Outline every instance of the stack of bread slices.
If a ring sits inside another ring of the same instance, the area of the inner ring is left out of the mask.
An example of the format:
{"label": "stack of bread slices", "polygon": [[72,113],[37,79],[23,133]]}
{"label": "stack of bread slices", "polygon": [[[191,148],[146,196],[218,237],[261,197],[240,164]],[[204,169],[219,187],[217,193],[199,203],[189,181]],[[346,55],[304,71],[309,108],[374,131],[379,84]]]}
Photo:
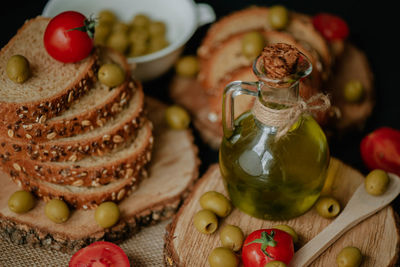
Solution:
{"label": "stack of bread slices", "polygon": [[[222,135],[222,95],[227,84],[233,81],[256,81],[257,79],[252,70],[253,58],[246,57],[242,52],[242,40],[247,33],[258,32],[264,37],[265,45],[277,43],[286,43],[294,46],[309,58],[313,66],[313,71],[309,77],[300,83],[300,94],[305,100],[319,92],[323,91],[324,84],[330,77],[334,61],[343,52],[344,42],[339,40],[329,44],[313,26],[311,17],[289,10],[289,21],[285,29],[279,30],[273,29],[269,23],[269,7],[253,6],[236,12],[222,18],[211,26],[197,51],[197,56],[200,63],[200,69],[195,81],[181,78],[175,79],[171,87],[171,95],[175,101],[193,111],[195,126],[200,132],[204,140],[213,147],[218,148]],[[242,95],[235,99],[235,114],[239,115],[251,108],[254,98]],[[199,99],[199,92],[205,101],[197,105],[190,104],[193,102],[189,96],[193,90],[197,88],[197,94],[192,99]],[[328,114],[315,114],[318,122],[322,124],[326,122]]]}
{"label": "stack of bread slices", "polygon": [[[105,201],[120,201],[135,188],[146,174],[145,166],[150,160],[153,141],[151,122],[147,119],[144,108],[144,96],[140,83],[132,80],[128,63],[122,55],[109,49],[97,47],[87,58],[76,63],[61,63],[50,57],[44,48],[43,37],[49,18],[37,17],[26,22],[18,32],[0,52],[0,113],[1,117],[0,128],[0,165],[19,186],[34,193],[45,200],[56,198],[62,199],[73,207],[87,209],[93,208]],[[10,80],[6,74],[5,67],[9,58],[17,54],[23,55],[30,63],[31,77],[21,85]],[[111,88],[98,81],[97,71],[103,63],[117,63],[126,73],[124,82],[118,86]]]}

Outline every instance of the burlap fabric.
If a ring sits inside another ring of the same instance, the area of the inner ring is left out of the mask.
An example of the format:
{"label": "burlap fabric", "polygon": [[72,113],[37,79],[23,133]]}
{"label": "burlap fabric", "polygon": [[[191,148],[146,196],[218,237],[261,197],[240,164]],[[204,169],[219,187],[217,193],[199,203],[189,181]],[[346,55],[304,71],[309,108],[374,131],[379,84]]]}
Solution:
{"label": "burlap fabric", "polygon": [[[144,228],[137,234],[120,244],[119,244],[128,256],[132,265],[136,267],[141,266],[145,267],[152,266],[163,266],[163,252],[165,228],[170,221],[169,219],[154,226]],[[57,251],[52,251],[39,248],[33,248],[26,245],[15,245],[8,240],[0,239],[0,267],[57,267],[68,266],[71,255],[62,253]]]}

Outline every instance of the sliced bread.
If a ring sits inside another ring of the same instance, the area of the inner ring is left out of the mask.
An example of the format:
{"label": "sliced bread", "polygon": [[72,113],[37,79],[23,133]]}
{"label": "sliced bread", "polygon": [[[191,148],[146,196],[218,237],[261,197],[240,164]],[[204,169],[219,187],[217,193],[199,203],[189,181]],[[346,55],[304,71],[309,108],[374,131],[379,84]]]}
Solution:
{"label": "sliced bread", "polygon": [[[95,74],[97,67],[97,53],[94,51],[86,58],[76,63],[70,63],[66,64],[57,61],[50,56],[44,48],[43,39],[44,32],[50,19],[39,16],[26,22],[18,32],[0,52],[0,114],[5,124],[20,124],[37,122],[46,120],[59,114],[87,92],[95,79]],[[21,84],[17,84],[9,79],[6,72],[6,66],[10,57],[17,54],[24,55],[30,62],[31,76],[28,80]]]}
{"label": "sliced bread", "polygon": [[108,183],[114,180],[135,176],[151,158],[151,151],[153,142],[152,131],[152,124],[148,121],[139,129],[135,137],[133,137],[127,142],[113,150],[100,156],[87,156],[80,160],[73,162],[42,162],[25,158],[3,158],[3,167],[13,177],[30,177],[57,184],[65,185],[84,186],[100,186]]}
{"label": "sliced bread", "polygon": [[114,50],[103,48],[99,48],[99,64],[111,62],[118,64],[124,69],[126,76],[124,83],[114,88],[110,88],[96,81],[91,89],[86,94],[76,101],[66,110],[57,116],[46,120],[43,117],[39,122],[29,123],[20,123],[10,122],[3,127],[0,126],[0,137],[7,137],[22,140],[39,142],[63,138],[87,132],[99,126],[103,126],[106,120],[118,113],[127,105],[132,95],[132,88],[140,85],[133,82],[130,78],[130,67],[123,55]]}
{"label": "sliced bread", "polygon": [[[264,29],[265,30],[272,30],[268,20],[269,11],[268,7],[254,6],[233,13],[222,18],[211,26],[198,50],[198,55],[202,58],[207,58],[212,52],[221,43],[229,37],[238,33],[247,31]],[[315,50],[321,58],[322,64],[326,70],[330,68],[332,63],[332,57],[329,45],[317,30],[312,25],[310,17],[308,16],[293,12],[290,12],[290,20],[288,25],[285,30],[286,31],[293,36],[301,43],[307,43],[310,50]]]}
{"label": "sliced bread", "polygon": [[[246,33],[239,33],[231,36],[220,44],[213,52],[208,58],[201,60],[201,67],[198,76],[198,78],[207,93],[214,94],[219,91],[218,84],[221,80],[231,72],[243,66],[252,66],[253,60],[248,58],[241,53],[241,40]],[[277,43],[285,43],[293,45],[297,48],[309,58],[313,65],[315,65],[315,58],[299,43],[290,35],[282,32],[272,31],[258,31],[263,35],[267,45]],[[314,68],[311,78],[315,87],[319,88],[320,84],[320,75],[317,69]]]}
{"label": "sliced bread", "polygon": [[[44,142],[40,142],[20,140],[9,138],[0,138],[0,155],[9,155],[10,158],[18,158],[25,157],[42,162],[47,161],[68,161],[75,162],[87,156],[100,156],[106,152],[115,148],[136,135],[138,129],[146,118],[142,116],[144,111],[144,95],[139,82],[135,88],[130,88],[133,93],[128,93],[134,95],[127,104],[129,105],[116,115],[106,121],[102,127],[98,127],[88,132],[70,137],[55,139]],[[128,86],[129,87],[134,84],[131,81]]]}
{"label": "sliced bread", "polygon": [[[149,118],[155,127],[153,131],[155,137],[153,158],[149,166],[149,176],[157,180],[161,177],[166,177],[165,179],[181,184],[183,180],[177,178],[176,168],[180,170],[181,174],[190,176],[197,175],[197,171],[188,171],[199,164],[198,160],[194,157],[197,153],[197,149],[193,144],[193,137],[189,130],[173,130],[168,127],[165,122],[165,105],[153,99],[145,99],[149,109]],[[146,169],[142,168],[140,171],[127,175],[120,179],[116,179],[105,185],[98,186],[94,185],[86,186],[68,185],[59,185],[26,175],[21,174],[11,176],[15,183],[26,190],[31,191],[46,201],[51,198],[61,198],[71,205],[77,208],[95,208],[99,204],[105,201],[114,201],[118,202],[128,195],[137,188],[142,188],[138,185],[147,175]],[[152,194],[147,193],[146,196],[153,195],[160,195],[157,186],[164,189],[167,185],[169,193],[173,192],[178,187],[167,183],[162,183],[157,185],[149,181],[151,186],[148,185],[146,190]],[[3,170],[10,174],[13,170],[8,167]],[[129,205],[136,202],[129,202]],[[142,201],[146,201],[145,196]],[[151,138],[148,142],[152,142]],[[183,169],[187,170],[182,172]]]}

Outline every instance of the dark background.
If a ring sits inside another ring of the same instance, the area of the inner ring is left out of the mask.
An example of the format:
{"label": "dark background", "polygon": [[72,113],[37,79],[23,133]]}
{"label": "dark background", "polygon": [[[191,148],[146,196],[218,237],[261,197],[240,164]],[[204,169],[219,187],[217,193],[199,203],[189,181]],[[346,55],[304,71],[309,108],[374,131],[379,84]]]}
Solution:
{"label": "dark background", "polygon": [[[328,1],[289,1],[223,0],[204,0],[199,2],[209,3],[214,9],[218,18],[236,10],[253,5],[267,5],[282,4],[293,10],[311,15],[321,12],[329,12],[339,15],[348,22],[350,30],[350,41],[366,53],[372,68],[375,80],[376,100],[376,105],[372,115],[367,121],[365,128],[361,131],[349,133],[342,137],[331,139],[330,144],[331,154],[357,169],[364,174],[368,173],[360,157],[359,146],[361,139],[370,132],[382,126],[388,126],[400,130],[400,112],[399,101],[400,95],[398,58],[399,50],[398,36],[400,32],[398,28],[399,24],[399,16],[395,14],[396,7],[388,1],[374,1],[372,5],[365,1],[346,0]],[[39,15],[47,1],[39,0],[25,1],[16,0],[7,2],[7,8],[3,7],[0,18],[1,33],[0,38],[0,47],[3,47],[22,25],[25,20]],[[154,96],[170,104],[171,102],[168,96],[167,88],[173,73],[172,69],[160,78],[144,85],[147,94]],[[209,164],[217,161],[217,152],[211,150],[203,144],[195,131],[197,145],[200,149],[200,156],[202,161],[201,172],[202,174]],[[198,29],[185,48],[184,54],[194,54],[209,25],[207,25]],[[396,210],[400,213],[400,196],[393,204]]]}

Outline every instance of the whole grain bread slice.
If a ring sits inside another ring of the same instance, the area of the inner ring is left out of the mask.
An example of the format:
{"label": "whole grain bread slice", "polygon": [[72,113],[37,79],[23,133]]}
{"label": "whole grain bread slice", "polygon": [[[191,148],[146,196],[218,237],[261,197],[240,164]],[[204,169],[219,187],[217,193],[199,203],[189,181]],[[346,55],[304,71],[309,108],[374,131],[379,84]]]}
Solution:
{"label": "whole grain bread slice", "polygon": [[[95,73],[98,67],[96,48],[87,58],[75,63],[63,63],[56,60],[51,57],[44,48],[43,39],[44,32],[51,18],[39,17],[28,20],[17,32],[17,33],[0,52],[0,115],[2,116],[4,124],[10,124],[15,125],[44,121],[59,114],[87,92],[95,79]],[[24,55],[30,62],[31,76],[28,80],[21,84],[17,84],[9,79],[6,72],[6,66],[10,57],[17,54]]]}
{"label": "whole grain bread slice", "polygon": [[[241,40],[246,33],[239,33],[229,37],[229,38],[219,44],[207,58],[201,60],[201,67],[198,75],[198,79],[201,83],[201,84],[208,94],[215,94],[219,92],[218,83],[229,75],[233,71],[244,66],[252,66],[253,60],[246,57],[241,51]],[[314,66],[316,61],[312,54],[307,50],[290,35],[286,33],[274,31],[264,31],[262,30],[258,32],[263,35],[267,45],[277,43],[286,43],[294,46],[308,57]],[[310,78],[314,87],[319,88],[321,80],[319,72],[315,67]]]}
{"label": "whole grain bread slice", "polygon": [[[165,191],[169,194],[182,186],[183,176],[197,177],[197,167],[199,162],[196,156],[197,150],[193,143],[193,136],[189,130],[173,130],[168,127],[165,122],[165,105],[153,99],[146,99],[146,103],[149,108],[149,118],[155,127],[153,131],[154,137],[154,149],[152,159],[147,171],[143,168],[135,174],[128,175],[120,179],[115,180],[105,185],[97,186],[58,185],[25,175],[14,176],[10,176],[16,184],[25,189],[33,192],[42,199],[47,200],[53,198],[58,198],[63,199],[72,206],[77,208],[90,209],[97,207],[97,205],[105,201],[113,201],[118,202],[124,199],[132,192],[138,188],[140,192],[142,187],[139,183],[145,182],[146,191],[158,197],[162,197],[165,193],[160,195],[160,191]],[[162,177],[163,183],[148,181],[154,179],[158,181]],[[142,204],[149,200],[142,196]],[[4,168],[3,170],[9,174],[12,170]],[[147,172],[149,172],[149,180],[143,181],[147,176]],[[138,204],[135,202],[129,202],[129,205]],[[170,189],[166,191],[165,186]],[[147,192],[147,197],[151,198]]]}
{"label": "whole grain bread slice", "polygon": [[90,131],[97,127],[103,126],[107,120],[122,110],[128,103],[132,95],[132,88],[141,86],[130,79],[130,68],[124,56],[118,52],[108,48],[102,47],[98,49],[99,58],[98,63],[102,64],[111,62],[117,64],[123,68],[126,76],[124,82],[120,85],[114,88],[110,88],[97,80],[87,94],[72,103],[70,107],[57,116],[46,120],[43,119],[33,123],[8,123],[2,128],[0,124],[0,137],[7,137],[22,140],[39,142],[53,140],[59,138],[63,138]]}
{"label": "whole grain bread slice", "polygon": [[[198,54],[200,58],[206,58],[213,53],[214,49],[231,36],[241,32],[246,32],[254,30],[272,30],[272,28],[269,24],[268,20],[269,12],[269,8],[260,6],[253,6],[248,8],[234,12],[222,18],[210,27],[198,50]],[[315,51],[321,59],[319,65],[321,73],[322,72],[328,71],[333,62],[331,50],[327,42],[313,26],[310,17],[301,13],[290,12],[290,16],[289,23],[285,30],[297,40],[309,49]],[[335,46],[339,47],[342,45],[336,42]]]}
{"label": "whole grain bread slice", "polygon": [[15,158],[27,157],[31,159],[43,162],[46,161],[67,161],[76,162],[88,156],[100,156],[122,144],[133,137],[137,134],[137,130],[145,120],[144,111],[144,95],[139,82],[135,88],[131,88],[132,82],[128,84],[129,90],[129,95],[134,95],[128,103],[127,107],[104,123],[103,127],[98,127],[88,132],[70,137],[55,139],[44,142],[29,141],[7,138],[0,138],[0,155]]}
{"label": "whole grain bread slice", "polygon": [[135,177],[141,170],[146,163],[150,161],[153,142],[152,129],[152,123],[148,120],[138,131],[135,137],[133,137],[124,144],[111,151],[100,156],[88,156],[78,161],[72,162],[43,162],[22,158],[13,158],[9,157],[5,160],[3,159],[3,169],[7,171],[15,179],[23,179],[28,181],[32,178],[55,184],[66,185],[99,187],[112,181],[124,178]]}

